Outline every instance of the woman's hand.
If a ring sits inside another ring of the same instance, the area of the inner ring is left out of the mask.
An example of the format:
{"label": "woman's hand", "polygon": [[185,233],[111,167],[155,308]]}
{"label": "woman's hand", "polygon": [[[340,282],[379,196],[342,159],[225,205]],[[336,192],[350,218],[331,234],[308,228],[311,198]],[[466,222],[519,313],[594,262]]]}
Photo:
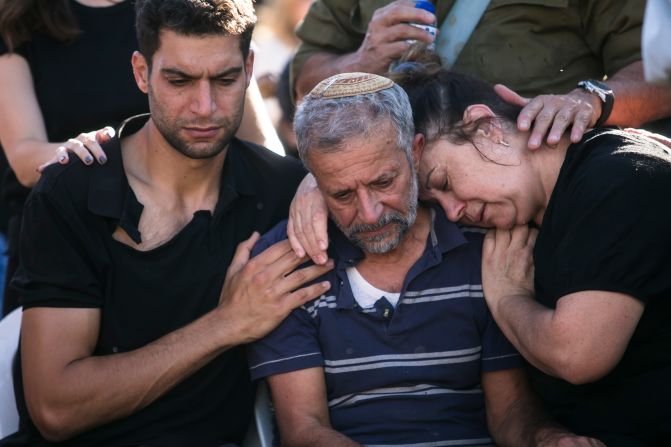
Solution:
{"label": "woman's hand", "polygon": [[107,159],[105,154],[100,144],[106,142],[114,136],[116,131],[111,127],[108,126],[102,129],[81,134],[75,138],[69,140],[57,147],[54,156],[48,161],[38,167],[37,171],[41,173],[48,166],[56,163],[65,164],[69,163],[69,153],[74,154],[81,159],[84,164],[90,165],[94,162],[94,158],[101,164],[106,163]]}
{"label": "woman's hand", "polygon": [[483,290],[488,305],[493,313],[502,298],[507,297],[521,296],[534,297],[534,274],[533,251],[538,231],[523,225],[515,227],[511,230],[489,230],[485,238],[483,246],[482,273]]}
{"label": "woman's hand", "polygon": [[303,180],[299,186],[290,207],[289,218],[287,228],[287,234],[292,248],[298,257],[302,257],[306,254],[317,264],[321,265],[327,262],[328,235],[327,228],[328,210],[324,199],[317,185],[316,180],[312,174],[308,174]]}

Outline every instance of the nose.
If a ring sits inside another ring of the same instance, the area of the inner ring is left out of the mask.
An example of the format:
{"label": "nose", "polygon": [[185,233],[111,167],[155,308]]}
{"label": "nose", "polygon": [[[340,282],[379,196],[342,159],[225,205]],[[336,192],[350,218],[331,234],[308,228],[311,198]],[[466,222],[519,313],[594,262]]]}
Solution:
{"label": "nose", "polygon": [[211,83],[207,80],[202,80],[198,83],[195,95],[192,101],[191,108],[193,113],[199,116],[210,116],[214,111],[216,107]]}
{"label": "nose", "polygon": [[358,212],[361,222],[367,224],[374,224],[378,222],[382,214],[384,206],[374,195],[366,191],[360,191],[358,194]]}
{"label": "nose", "polygon": [[458,199],[451,194],[445,194],[438,198],[440,204],[447,216],[450,221],[455,222],[459,221],[465,215],[466,207],[466,202]]}

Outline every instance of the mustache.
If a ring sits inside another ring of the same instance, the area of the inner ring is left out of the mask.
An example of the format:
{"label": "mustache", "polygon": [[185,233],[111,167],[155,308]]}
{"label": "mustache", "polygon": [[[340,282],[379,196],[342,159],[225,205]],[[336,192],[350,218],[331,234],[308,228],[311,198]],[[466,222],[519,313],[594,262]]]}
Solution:
{"label": "mustache", "polygon": [[391,212],[384,215],[374,224],[358,224],[354,225],[348,229],[348,235],[352,235],[364,232],[368,232],[375,231],[391,223],[395,223],[403,225],[407,223],[407,219],[401,213],[397,212]]}

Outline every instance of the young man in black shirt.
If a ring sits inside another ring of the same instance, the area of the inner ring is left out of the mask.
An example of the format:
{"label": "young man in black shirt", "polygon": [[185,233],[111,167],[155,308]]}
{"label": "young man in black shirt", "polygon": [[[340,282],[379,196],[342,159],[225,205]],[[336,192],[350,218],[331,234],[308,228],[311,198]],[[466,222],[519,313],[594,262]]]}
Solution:
{"label": "young man in black shirt", "polygon": [[260,338],[271,330],[295,307],[327,291],[328,284],[320,283],[301,289],[302,284],[323,274],[330,268],[313,266],[286,276],[305,259],[296,258],[287,242],[277,244],[250,261],[249,252],[259,235],[283,217],[303,171],[294,161],[277,157],[262,148],[235,139],[254,59],[248,47],[255,19],[251,0],[138,0],[137,26],[140,51],[133,55],[132,64],[138,87],[149,96],[150,116],[130,118],[105,147],[109,163],[84,169],[80,163],[49,168],[27,202],[21,248],[22,264],[14,282],[24,298],[21,356],[25,398],[30,417],[13,440],[21,444],[67,441],[69,445],[218,445],[241,442],[247,427],[253,399],[241,344]]}

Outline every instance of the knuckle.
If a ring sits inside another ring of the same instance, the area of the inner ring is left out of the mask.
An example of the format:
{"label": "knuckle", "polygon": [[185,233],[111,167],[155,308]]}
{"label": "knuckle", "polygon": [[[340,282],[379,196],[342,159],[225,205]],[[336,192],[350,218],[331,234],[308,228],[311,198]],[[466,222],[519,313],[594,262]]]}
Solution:
{"label": "knuckle", "polygon": [[569,121],[573,116],[573,115],[570,111],[563,109],[556,115],[555,121],[559,120],[560,121]]}
{"label": "knuckle", "polygon": [[307,269],[299,269],[301,270],[296,270],[292,275],[294,280],[301,284],[305,282],[309,279],[310,276],[306,270]]}

